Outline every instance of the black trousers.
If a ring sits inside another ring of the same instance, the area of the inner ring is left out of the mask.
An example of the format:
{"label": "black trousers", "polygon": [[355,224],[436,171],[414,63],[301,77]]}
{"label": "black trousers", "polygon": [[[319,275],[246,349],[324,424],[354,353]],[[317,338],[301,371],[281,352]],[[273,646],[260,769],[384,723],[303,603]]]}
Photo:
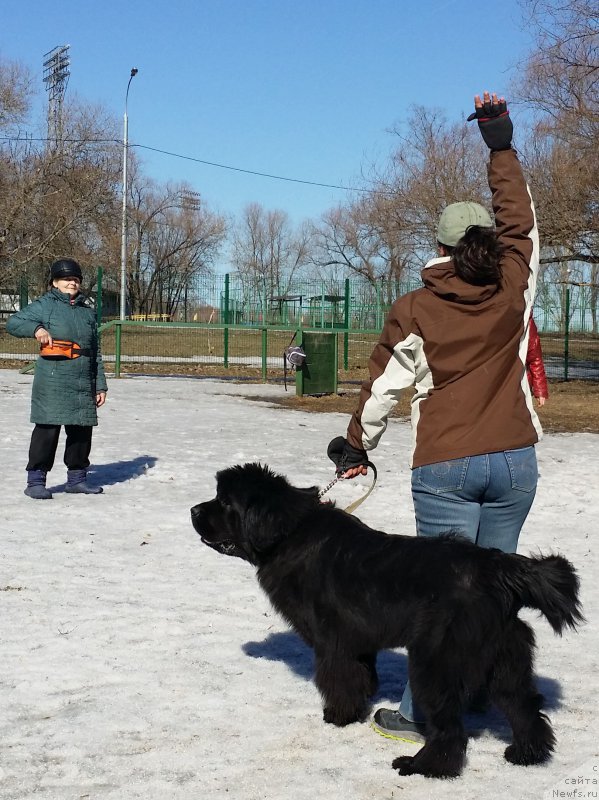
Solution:
{"label": "black trousers", "polygon": [[[48,472],[53,468],[60,433],[61,425],[50,425],[36,424],[32,433],[27,470],[39,470]],[[91,449],[93,426],[65,425],[66,441],[64,456],[64,462],[68,469],[78,470],[88,468],[90,463],[89,456]]]}

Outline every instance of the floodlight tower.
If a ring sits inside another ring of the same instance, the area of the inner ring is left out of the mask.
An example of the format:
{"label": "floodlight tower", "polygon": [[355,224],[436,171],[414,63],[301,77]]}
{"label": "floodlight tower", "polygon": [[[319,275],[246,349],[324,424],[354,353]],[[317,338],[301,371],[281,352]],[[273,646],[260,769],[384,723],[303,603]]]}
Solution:
{"label": "floodlight tower", "polygon": [[178,207],[184,210],[195,211],[200,211],[203,206],[201,193],[185,189],[179,190],[178,197],[179,203]]}
{"label": "floodlight tower", "polygon": [[61,141],[63,132],[62,119],[63,102],[70,73],[70,60],[68,52],[71,45],[64,45],[56,47],[44,55],[44,75],[43,80],[46,85],[49,101],[47,122],[48,138],[55,146]]}

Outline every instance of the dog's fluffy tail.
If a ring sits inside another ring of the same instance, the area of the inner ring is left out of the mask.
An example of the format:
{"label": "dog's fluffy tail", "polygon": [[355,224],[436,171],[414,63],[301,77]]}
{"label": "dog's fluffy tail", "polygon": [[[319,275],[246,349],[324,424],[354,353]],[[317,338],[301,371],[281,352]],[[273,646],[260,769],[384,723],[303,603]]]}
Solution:
{"label": "dog's fluffy tail", "polygon": [[573,565],[566,559],[559,555],[525,557],[518,555],[514,555],[516,569],[511,575],[516,596],[523,606],[539,610],[545,616],[555,632],[560,635],[566,627],[576,629],[577,625],[584,621],[579,598],[579,580]]}

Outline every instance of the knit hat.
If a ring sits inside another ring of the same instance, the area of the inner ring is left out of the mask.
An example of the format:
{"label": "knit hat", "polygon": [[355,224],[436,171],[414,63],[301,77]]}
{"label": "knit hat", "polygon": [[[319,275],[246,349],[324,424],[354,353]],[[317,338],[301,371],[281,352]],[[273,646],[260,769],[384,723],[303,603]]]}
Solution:
{"label": "knit hat", "polygon": [[74,259],[64,258],[54,262],[51,267],[51,280],[73,277],[79,278],[80,282],[82,279],[82,271],[80,265]]}
{"label": "knit hat", "polygon": [[494,226],[489,214],[485,208],[477,203],[467,201],[454,203],[447,206],[442,213],[439,220],[437,232],[437,242],[453,248],[464,235],[470,226],[479,226],[487,228]]}

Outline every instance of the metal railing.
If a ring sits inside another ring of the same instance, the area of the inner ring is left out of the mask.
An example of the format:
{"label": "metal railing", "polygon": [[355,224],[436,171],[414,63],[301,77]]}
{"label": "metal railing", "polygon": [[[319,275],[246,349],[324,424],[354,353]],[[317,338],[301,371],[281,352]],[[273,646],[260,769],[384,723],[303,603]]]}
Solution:
{"label": "metal railing", "polygon": [[[115,365],[115,374],[119,376],[124,364],[171,365],[173,372],[185,372],[208,365],[226,370],[235,367],[258,371],[264,381],[271,370],[281,369],[283,351],[296,330],[330,330],[338,333],[340,371],[364,370],[390,306],[389,295],[396,296],[416,288],[412,283],[397,282],[376,287],[364,281],[314,282],[295,283],[282,294],[273,295],[250,286],[239,276],[223,275],[199,282],[192,300],[190,294],[180,315],[195,318],[172,320],[160,311],[148,311],[126,320],[106,319],[106,292],[103,288],[103,273],[98,269],[95,294],[97,318],[101,326],[104,358]],[[547,284],[539,292],[533,314],[540,332],[547,374],[550,378],[599,380],[599,339],[594,305],[596,287],[582,284]],[[32,360],[36,354],[36,342],[8,337],[0,319],[0,360]],[[31,299],[22,280],[17,295],[19,306]]]}
{"label": "metal railing", "polygon": [[[201,374],[203,367],[220,368],[224,374],[233,368],[256,374],[265,382],[272,373],[282,371],[284,349],[288,346],[295,331],[267,326],[219,325],[203,323],[152,323],[114,320],[102,326],[102,347],[104,359],[109,363],[114,363],[114,372],[117,377],[129,367],[143,365],[150,372],[169,365],[169,371],[174,374]],[[541,336],[546,371],[549,378],[564,380],[578,379],[599,380],[599,337],[592,338],[576,336]],[[340,380],[348,373],[365,372],[370,354],[381,332],[374,329],[357,331],[352,329],[336,329]],[[312,331],[323,330],[319,328],[303,328]]]}

